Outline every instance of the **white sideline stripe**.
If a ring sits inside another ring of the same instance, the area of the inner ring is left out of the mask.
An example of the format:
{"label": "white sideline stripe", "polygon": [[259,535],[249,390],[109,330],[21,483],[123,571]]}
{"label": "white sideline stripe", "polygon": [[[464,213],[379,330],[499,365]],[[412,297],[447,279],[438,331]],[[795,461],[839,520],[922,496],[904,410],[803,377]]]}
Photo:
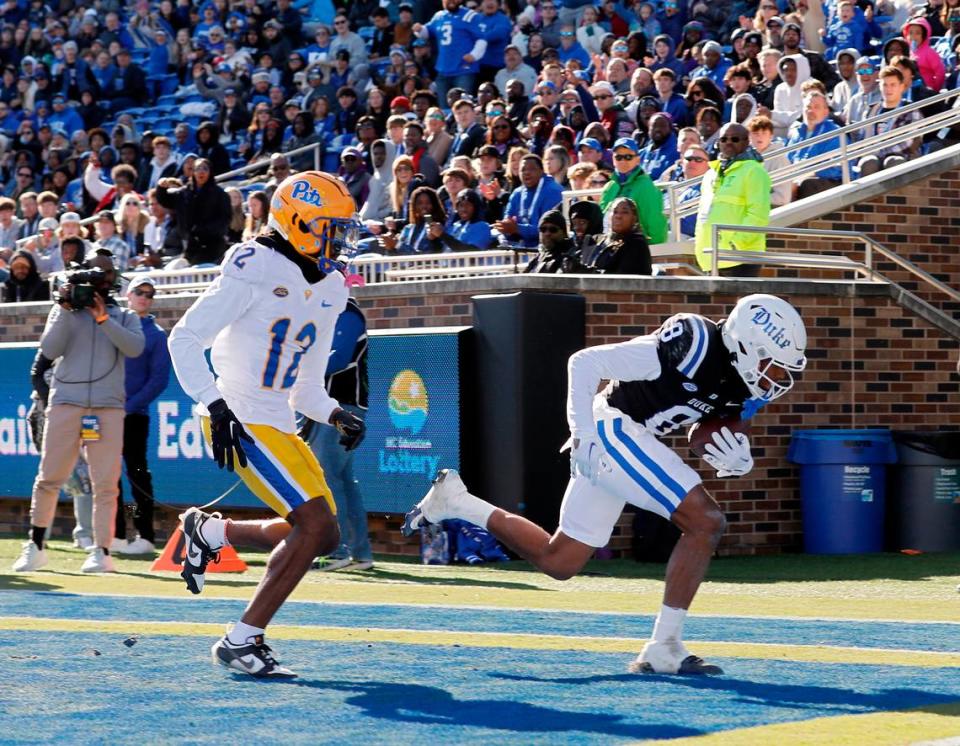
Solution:
{"label": "white sideline stripe", "polygon": [[[388,634],[445,635],[460,633],[464,635],[499,638],[506,635],[523,639],[562,639],[632,643],[646,642],[647,638],[633,637],[541,633],[504,631],[485,631],[450,629],[419,629],[399,627],[365,627],[361,630],[354,626],[324,624],[312,625],[278,623],[274,626],[290,629],[318,629],[341,630],[362,636],[363,631]],[[702,643],[719,644],[747,648],[780,648],[823,649],[870,653],[890,653],[927,656],[932,655],[957,655],[958,651],[916,650],[912,649],[845,646],[824,644],[747,642],[696,638],[685,638],[683,642],[693,644]],[[173,626],[178,625],[213,625],[217,623],[175,620],[89,619],[67,619],[56,617],[18,616],[0,616],[1,621],[37,621],[68,625],[72,622],[122,624],[140,627],[151,625]]]}
{"label": "white sideline stripe", "polygon": [[[656,612],[627,612],[603,610],[596,611],[503,606],[411,603],[402,602],[390,603],[326,600],[288,599],[285,604],[344,606],[369,606],[434,609],[496,611],[580,615],[617,616],[656,616]],[[960,621],[871,618],[867,619],[848,617],[812,616],[724,614],[696,613],[691,618],[803,621],[935,625],[949,625],[960,626]],[[54,591],[34,591],[39,594],[51,596],[81,596],[131,599],[144,598],[195,604],[200,599],[152,594],[112,594],[81,591],[62,592]],[[247,602],[247,598],[212,597],[207,600]],[[0,595],[20,595],[23,591],[11,590],[0,590]],[[872,650],[878,648],[864,648]]]}

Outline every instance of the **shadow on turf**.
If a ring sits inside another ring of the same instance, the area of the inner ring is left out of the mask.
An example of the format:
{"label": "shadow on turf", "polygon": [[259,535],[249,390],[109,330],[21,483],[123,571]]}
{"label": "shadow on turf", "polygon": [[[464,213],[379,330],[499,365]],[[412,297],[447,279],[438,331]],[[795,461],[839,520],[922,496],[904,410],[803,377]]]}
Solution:
{"label": "shadow on turf", "polygon": [[729,691],[737,695],[744,702],[750,702],[770,707],[786,707],[796,709],[836,710],[840,712],[884,711],[914,707],[941,706],[956,702],[956,695],[945,695],[937,692],[913,689],[887,689],[874,692],[860,692],[841,687],[820,686],[752,681],[722,676],[679,676],[623,673],[576,677],[551,678],[503,673],[490,673],[494,677],[509,680],[549,684],[578,685],[606,682],[648,681],[700,690]]}
{"label": "shadow on turf", "polygon": [[339,680],[315,680],[293,679],[285,681],[288,685],[355,693],[346,699],[346,703],[362,709],[365,715],[380,719],[434,725],[446,725],[501,730],[516,733],[585,733],[626,738],[674,738],[702,735],[702,730],[669,723],[644,723],[626,722],[621,715],[584,711],[570,711],[508,700],[470,700],[458,699],[444,689],[409,683],[369,681],[365,682],[346,682]]}

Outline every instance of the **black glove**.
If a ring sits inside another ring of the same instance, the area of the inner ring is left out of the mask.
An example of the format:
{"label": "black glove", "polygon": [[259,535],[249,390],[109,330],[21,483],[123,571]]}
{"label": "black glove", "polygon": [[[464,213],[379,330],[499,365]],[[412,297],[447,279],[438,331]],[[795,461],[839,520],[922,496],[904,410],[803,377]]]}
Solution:
{"label": "black glove", "polygon": [[339,442],[348,452],[359,446],[362,441],[365,434],[365,424],[363,420],[345,409],[336,409],[330,418],[330,424],[335,427],[341,436]]}
{"label": "black glove", "polygon": [[308,445],[311,441],[317,425],[316,421],[311,419],[308,417],[301,415],[300,424],[296,434]]}
{"label": "black glove", "polygon": [[212,447],[214,458],[220,468],[226,467],[229,472],[234,472],[234,450],[236,454],[236,459],[240,467],[247,467],[247,459],[241,441],[245,440],[252,443],[253,439],[246,433],[242,425],[229,408],[223,399],[218,399],[209,406]]}

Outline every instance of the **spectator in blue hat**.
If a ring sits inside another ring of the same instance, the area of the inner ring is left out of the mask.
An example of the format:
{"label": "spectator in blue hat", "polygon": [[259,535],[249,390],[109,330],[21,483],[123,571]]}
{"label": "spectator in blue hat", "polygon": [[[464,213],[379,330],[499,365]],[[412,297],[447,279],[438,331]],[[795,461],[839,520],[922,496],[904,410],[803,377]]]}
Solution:
{"label": "spectator in blue hat", "polygon": [[618,197],[629,197],[636,204],[640,223],[650,244],[665,243],[667,236],[667,224],[663,212],[663,203],[661,194],[640,164],[640,149],[635,140],[631,138],[620,138],[614,144],[613,151],[615,175],[603,189],[599,204],[604,213]]}
{"label": "spectator in blue hat", "polygon": [[361,152],[358,148],[350,146],[344,149],[340,157],[340,167],[338,171],[338,177],[345,183],[355,201],[358,212],[366,201],[369,194],[369,184],[371,176],[367,169]]}
{"label": "spectator in blue hat", "polygon": [[67,107],[64,94],[59,93],[54,95],[52,102],[53,111],[48,118],[48,122],[52,125],[60,125],[68,136],[77,130],[81,130],[85,129],[83,120],[75,110]]}
{"label": "spectator in blue hat", "polygon": [[[883,101],[879,85],[878,67],[869,57],[863,56],[857,59],[855,71],[859,90],[850,99],[843,112],[843,120],[845,124],[852,124],[866,120],[870,115],[871,108]],[[863,130],[857,130],[850,134],[855,139],[861,139]]]}

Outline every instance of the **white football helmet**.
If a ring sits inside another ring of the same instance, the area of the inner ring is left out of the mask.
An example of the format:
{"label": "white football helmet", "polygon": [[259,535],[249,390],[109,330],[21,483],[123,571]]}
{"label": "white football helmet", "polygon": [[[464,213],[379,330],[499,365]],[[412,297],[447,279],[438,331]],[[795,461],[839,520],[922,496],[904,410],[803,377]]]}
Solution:
{"label": "white football helmet", "polygon": [[740,299],[722,325],[722,338],[731,355],[732,363],[753,396],[767,402],[778,398],[789,391],[794,382],[793,373],[802,371],[806,365],[805,348],[808,341],[804,324],[795,308],[783,299],[767,294],[753,294]]}

